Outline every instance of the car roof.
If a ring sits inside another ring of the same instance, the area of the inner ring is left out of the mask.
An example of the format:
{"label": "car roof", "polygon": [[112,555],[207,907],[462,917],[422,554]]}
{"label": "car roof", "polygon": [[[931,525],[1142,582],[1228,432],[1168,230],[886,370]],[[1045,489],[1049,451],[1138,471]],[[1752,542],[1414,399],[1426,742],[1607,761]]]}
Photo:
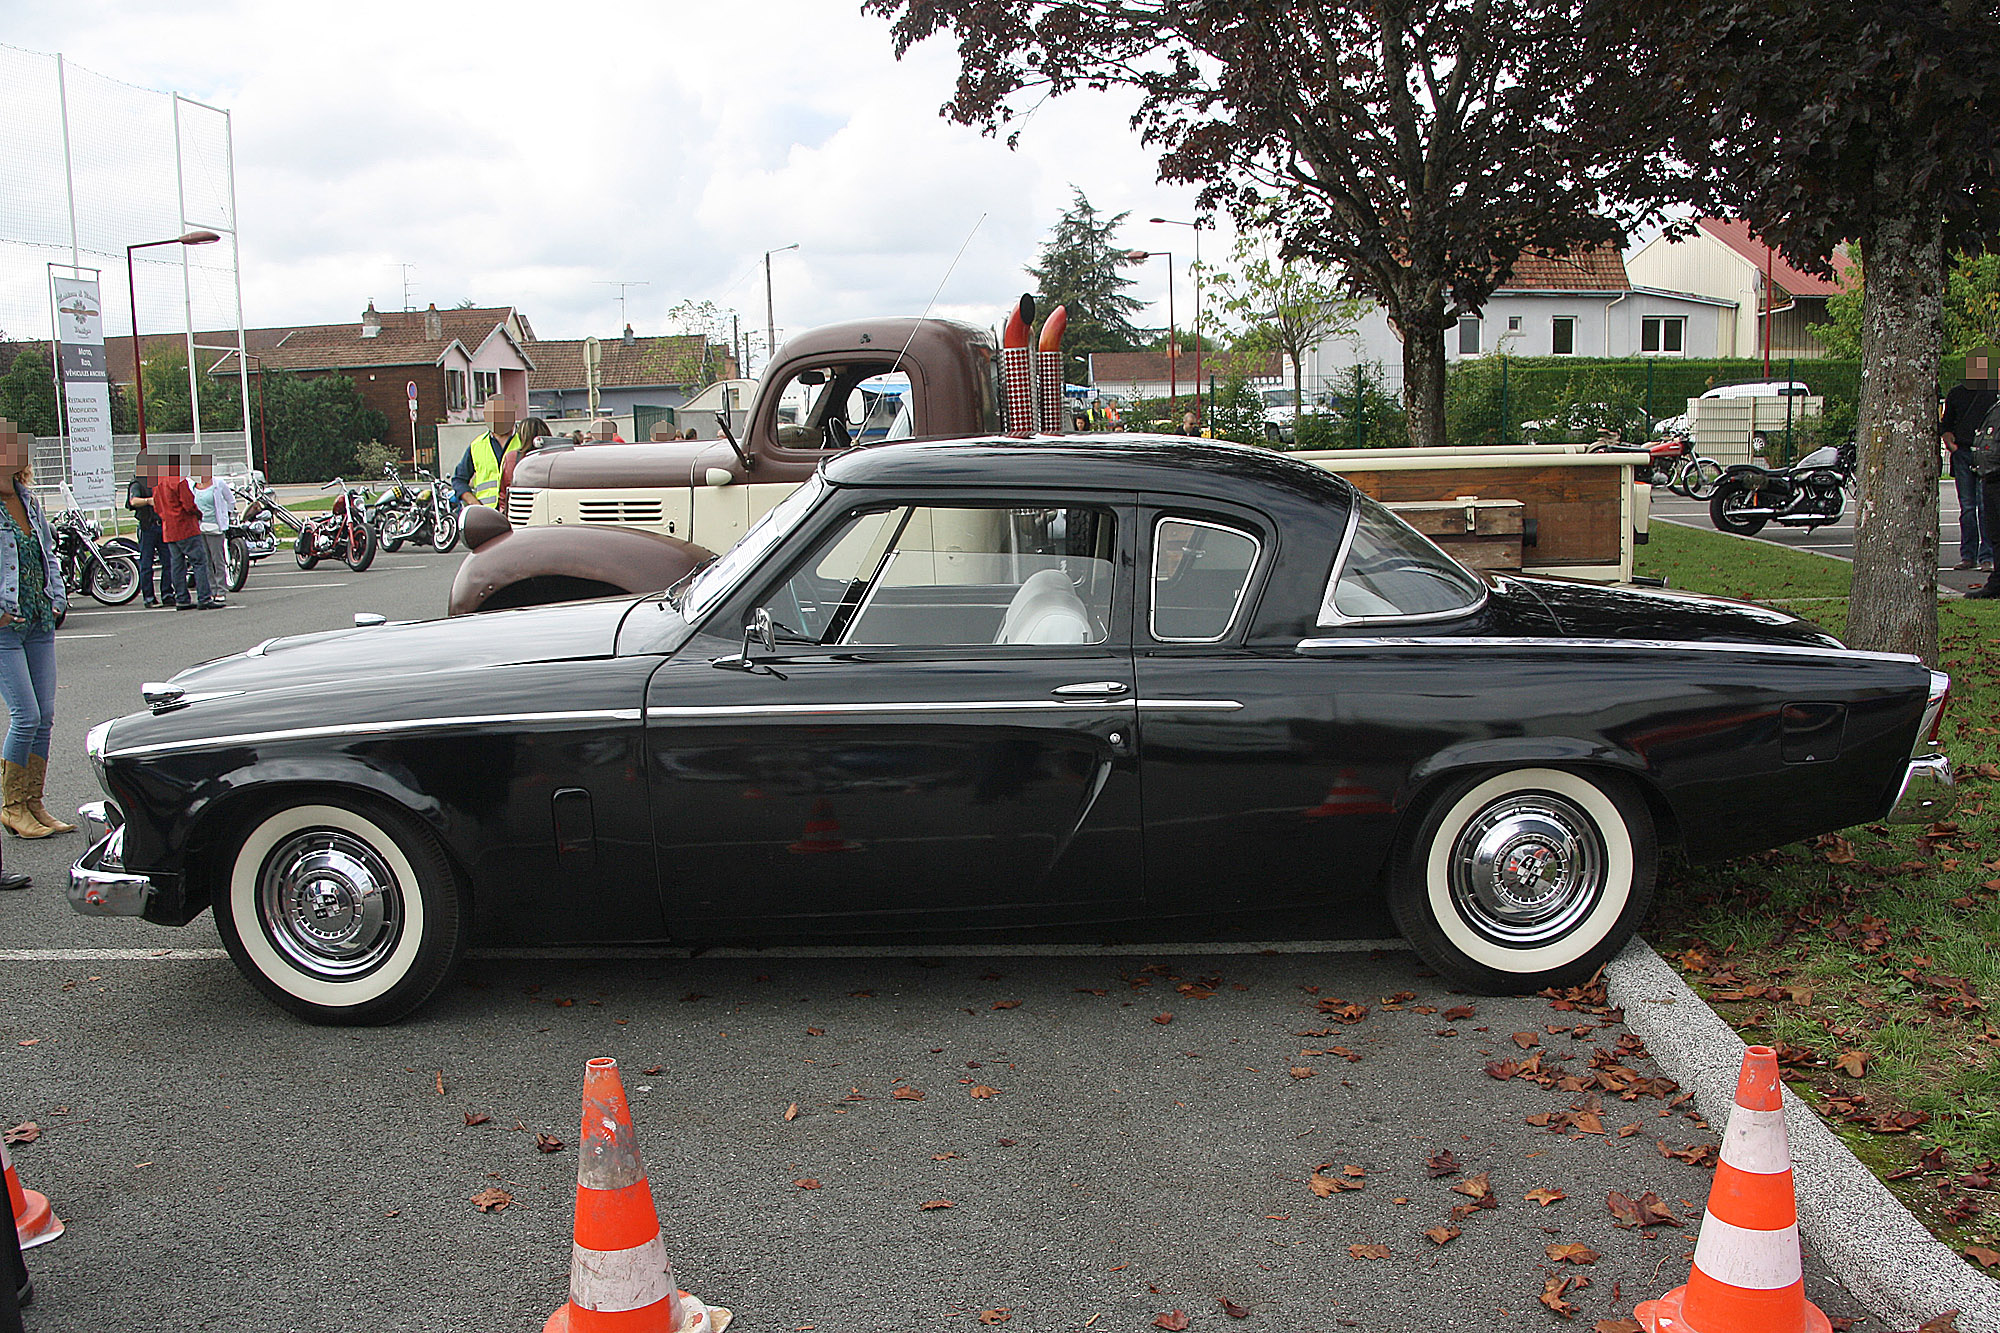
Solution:
{"label": "car roof", "polygon": [[1202,439],[1144,434],[1094,434],[1085,436],[987,437],[878,444],[853,449],[826,462],[823,471],[830,484],[855,487],[1032,486],[1056,488],[1209,493],[1218,499],[1243,498],[1242,488],[1276,488],[1290,498],[1314,504],[1347,504],[1355,493],[1349,483],[1331,472],[1271,450]]}

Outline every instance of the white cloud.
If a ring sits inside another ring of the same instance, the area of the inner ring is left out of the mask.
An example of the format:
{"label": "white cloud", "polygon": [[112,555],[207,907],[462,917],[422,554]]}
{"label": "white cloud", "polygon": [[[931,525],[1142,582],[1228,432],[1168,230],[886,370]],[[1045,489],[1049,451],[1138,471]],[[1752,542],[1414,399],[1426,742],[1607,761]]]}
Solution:
{"label": "white cloud", "polygon": [[[1045,105],[1025,127],[1020,152],[937,117],[957,71],[952,48],[934,41],[897,63],[884,23],[825,0],[742,0],[727,6],[625,3],[560,6],[516,0],[462,6],[359,0],[335,10],[239,0],[189,0],[172,8],[98,0],[51,6],[0,0],[7,41],[135,85],[174,89],[233,112],[246,317],[254,325],[357,318],[364,301],[400,307],[406,263],[416,302],[519,304],[545,337],[613,332],[618,322],[617,280],[645,281],[627,293],[631,321],[646,332],[682,299],[713,299],[763,327],[762,251],[797,241],[801,248],[772,262],[778,324],[792,332],[834,319],[922,310],[965,243],[935,310],[991,323],[1027,282],[1022,271],[1079,185],[1102,211],[1133,213],[1120,238],[1136,248],[1174,248],[1179,269],[1186,232],[1145,223],[1155,213],[1190,217],[1192,190],[1156,185],[1153,160],[1127,125],[1130,103],[1090,92]],[[145,321],[174,318],[173,293],[142,283]],[[1134,270],[1140,296],[1164,303],[1165,272],[1157,263]],[[14,171],[0,145],[0,185]]]}

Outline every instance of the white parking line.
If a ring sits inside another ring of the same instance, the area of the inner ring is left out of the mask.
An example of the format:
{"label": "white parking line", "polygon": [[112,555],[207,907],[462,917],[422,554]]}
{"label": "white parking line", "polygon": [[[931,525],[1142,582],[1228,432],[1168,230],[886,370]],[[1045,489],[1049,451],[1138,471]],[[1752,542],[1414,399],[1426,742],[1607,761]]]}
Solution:
{"label": "white parking line", "polygon": [[[562,961],[718,958],[844,959],[926,957],[974,958],[1361,953],[1408,951],[1409,945],[1400,939],[1379,940],[1183,942],[1155,944],[1010,944],[744,948],[719,948],[699,951],[681,947],[576,947],[471,949],[467,953],[473,958],[510,961]],[[149,949],[121,948],[89,949],[0,949],[1,962],[214,961],[228,957],[221,948]]]}
{"label": "white parking line", "polygon": [[336,581],[332,582],[317,582],[312,584],[274,585],[266,583],[261,583],[254,585],[246,585],[246,591],[253,587],[258,590],[297,590],[323,588],[334,588],[348,586],[347,581]]}
{"label": "white parking line", "polygon": [[115,633],[74,633],[62,632],[57,636],[62,640],[93,639],[120,637]]}

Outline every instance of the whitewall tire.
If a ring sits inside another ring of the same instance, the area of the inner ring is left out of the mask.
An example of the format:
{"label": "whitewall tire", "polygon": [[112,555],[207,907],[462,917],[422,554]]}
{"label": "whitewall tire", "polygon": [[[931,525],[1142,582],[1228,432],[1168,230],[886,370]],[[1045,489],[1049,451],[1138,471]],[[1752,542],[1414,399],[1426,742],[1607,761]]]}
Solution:
{"label": "whitewall tire", "polygon": [[239,969],[264,994],[299,1017],[322,1024],[355,1025],[393,1022],[423,1004],[452,971],[462,951],[467,922],[458,881],[434,837],[415,820],[388,808],[323,797],[267,811],[249,820],[227,863],[214,903],[218,931]]}
{"label": "whitewall tire", "polygon": [[1480,773],[1449,783],[1427,806],[1409,836],[1399,844],[1390,885],[1390,907],[1403,934],[1430,965],[1456,983],[1488,993],[1523,992],[1584,981],[1625,943],[1649,908],[1658,860],[1653,822],[1645,802],[1626,780],[1610,775],[1599,778],[1552,767]]}

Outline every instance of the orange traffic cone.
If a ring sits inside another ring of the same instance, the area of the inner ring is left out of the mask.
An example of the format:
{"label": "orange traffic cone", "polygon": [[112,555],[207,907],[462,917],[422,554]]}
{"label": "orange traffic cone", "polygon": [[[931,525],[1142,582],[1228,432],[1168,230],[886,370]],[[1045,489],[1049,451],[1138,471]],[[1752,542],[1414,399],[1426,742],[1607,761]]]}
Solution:
{"label": "orange traffic cone", "polygon": [[733,1317],[729,1310],[707,1306],[677,1286],[662,1243],[656,1210],[636,1145],[629,1108],[614,1058],[595,1058],[587,1063],[583,1095],[570,1300],[549,1318],[542,1333],[722,1333]]}
{"label": "orange traffic cone", "polygon": [[1789,1146],[1775,1051],[1768,1046],[1747,1047],[1688,1282],[1657,1301],[1642,1302],[1633,1313],[1649,1333],[1832,1333],[1827,1316],[1805,1299]]}
{"label": "orange traffic cone", "polygon": [[5,1183],[21,1248],[25,1250],[45,1243],[63,1234],[64,1225],[54,1214],[50,1201],[45,1195],[24,1188],[5,1148],[4,1142],[0,1140],[0,1168],[4,1168]]}
{"label": "orange traffic cone", "polygon": [[805,825],[802,838],[787,846],[787,850],[794,854],[816,854],[858,851],[860,844],[842,838],[838,820],[834,817],[830,801],[823,797],[816,800],[811,815]]}

